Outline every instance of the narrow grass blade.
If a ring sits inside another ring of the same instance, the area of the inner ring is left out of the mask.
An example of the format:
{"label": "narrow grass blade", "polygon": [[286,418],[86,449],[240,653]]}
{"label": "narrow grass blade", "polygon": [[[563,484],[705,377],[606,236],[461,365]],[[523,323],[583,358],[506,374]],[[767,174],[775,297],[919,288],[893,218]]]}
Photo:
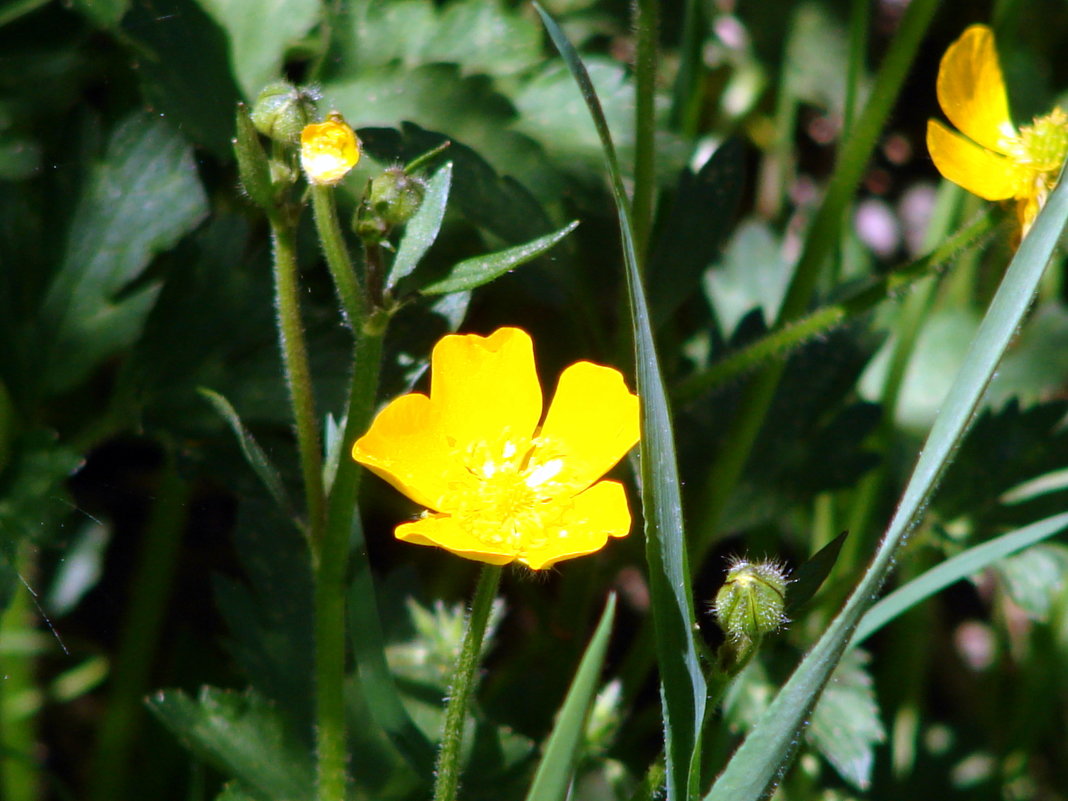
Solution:
{"label": "narrow grass blade", "polygon": [[226,398],[212,390],[203,387],[198,389],[199,394],[207,400],[230,427],[237,438],[244,456],[262,482],[281,511],[288,517],[294,517],[293,507],[278,471],[252,435],[244,425],[236,411]]}
{"label": "narrow grass blade", "polygon": [[648,568],[664,713],[668,800],[675,801],[697,797],[700,769],[701,729],[706,707],[706,684],[694,640],[695,618],[687,553],[683,527],[681,498],[670,411],[654,343],[648,306],[638,267],[629,208],[611,136],[589,76],[578,55],[554,21],[535,3],[549,34],[584,96],[602,143],[620,223],[622,245],[635,342],[637,387],[642,403],[641,474]]}
{"label": "narrow grass blade", "polygon": [[526,797],[526,801],[562,801],[566,798],[589,712],[595,696],[614,620],[616,603],[614,593],[609,598],[597,628],[586,650],[548,741],[541,761]]}
{"label": "narrow grass blade", "polygon": [[918,577],[890,593],[869,609],[859,623],[850,643],[850,647],[855,647],[884,626],[905,612],[951,585],[979,572],[994,562],[1031,546],[1068,528],[1068,512],[1042,520],[969,549],[928,570]]}
{"label": "narrow grass blade", "polygon": [[844,607],[803,660],[736,753],[707,796],[706,801],[753,801],[770,795],[793,753],[800,732],[822,689],[853,636],[854,631],[893,566],[895,552],[923,515],[926,504],[962,437],[999,362],[1029,306],[1045,268],[1068,221],[1068,184],[1060,183],[1014,257],[936,419],[903,496],[871,564]]}

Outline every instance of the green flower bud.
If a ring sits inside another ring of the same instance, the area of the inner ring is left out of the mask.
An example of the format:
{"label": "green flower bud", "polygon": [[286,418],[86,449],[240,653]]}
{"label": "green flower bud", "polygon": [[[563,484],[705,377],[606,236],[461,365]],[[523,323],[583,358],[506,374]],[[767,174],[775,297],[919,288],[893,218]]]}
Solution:
{"label": "green flower bud", "polygon": [[302,130],[316,118],[316,103],[321,96],[317,90],[307,87],[296,87],[284,81],[268,84],[260,93],[252,109],[251,118],[256,129],[266,137],[284,144],[292,144],[299,141]]}
{"label": "green flower bud", "polygon": [[753,563],[741,558],[732,559],[729,566],[725,583],[717,593],[713,610],[717,621],[732,643],[758,642],[763,636],[776,630],[788,621],[784,614],[786,587],[788,582],[786,568],[773,562]]}
{"label": "green flower bud", "polygon": [[407,174],[402,167],[392,167],[385,170],[371,181],[367,201],[372,215],[378,218],[389,227],[401,225],[407,222],[420,207],[425,193],[425,181],[418,177]]}

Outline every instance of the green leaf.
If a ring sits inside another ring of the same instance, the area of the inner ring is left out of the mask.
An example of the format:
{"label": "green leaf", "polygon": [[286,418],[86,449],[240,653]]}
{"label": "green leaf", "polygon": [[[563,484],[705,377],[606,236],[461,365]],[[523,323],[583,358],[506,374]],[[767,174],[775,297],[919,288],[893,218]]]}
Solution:
{"label": "green leaf", "polygon": [[130,0],[72,0],[71,4],[73,8],[83,14],[99,27],[108,28],[116,27],[122,18],[130,4]]}
{"label": "green leaf", "polygon": [[215,799],[215,801],[256,801],[256,796],[252,795],[247,792],[236,782],[232,782],[227,784]]}
{"label": "green leaf", "polygon": [[172,120],[191,141],[208,149],[219,159],[228,162],[233,152],[230,141],[234,134],[233,108],[240,99],[240,92],[230,71],[228,42],[224,33],[194,0],[142,0],[133,6],[122,22],[122,41],[130,45],[131,56],[137,59],[136,75],[147,103]]}
{"label": "green leaf", "polygon": [[835,768],[844,779],[861,791],[869,789],[874,761],[874,746],[885,740],[885,731],[879,717],[879,711],[870,676],[866,668],[870,658],[866,652],[856,649],[846,654],[838,665],[813,711],[807,739]]}
{"label": "green leaf", "polygon": [[691,798],[698,792],[701,760],[701,731],[705,712],[707,688],[694,639],[695,622],[676,455],[667,396],[654,343],[651,320],[635,253],[629,207],[609,129],[593,86],[579,56],[555,22],[535,2],[535,7],[580,89],[601,140],[619,220],[636,352],[637,389],[642,402],[640,457],[643,513],[645,519],[646,549],[664,711],[668,798],[674,801]]}
{"label": "green leaf", "polygon": [[198,0],[199,4],[229,34],[232,70],[247,100],[255,100],[262,88],[268,83],[281,77],[284,56],[288,47],[309,32],[319,20],[321,11],[319,0]]}
{"label": "green leaf", "polygon": [[518,244],[550,232],[553,227],[547,214],[536,199],[513,178],[499,175],[485,158],[458,136],[450,136],[426,130],[411,122],[404,122],[399,131],[388,128],[361,128],[358,132],[366,152],[380,162],[399,161],[405,163],[447,142],[451,143],[445,153],[454,166],[452,200],[454,207],[474,224],[492,233],[509,244]]}
{"label": "green leaf", "polygon": [[609,598],[597,628],[586,650],[561,709],[526,797],[527,801],[563,801],[567,796],[575,765],[581,749],[581,742],[588,714],[595,696],[614,620],[616,602],[614,593]]}
{"label": "green leaf", "polygon": [[532,21],[516,11],[503,7],[501,3],[482,0],[461,0],[438,6],[428,0],[356,0],[352,5],[353,32],[356,57],[347,74],[400,61],[408,67],[435,62],[449,62],[461,65],[469,72],[482,72],[493,75],[510,75],[528,68],[541,60],[540,31]]}
{"label": "green leaf", "polygon": [[[702,275],[717,254],[734,219],[744,186],[744,148],[739,140],[731,139],[721,145],[696,174],[687,169],[680,174],[671,208],[663,217],[663,223],[656,240],[647,273],[657,278],[649,287],[650,310],[656,325],[665,322],[683,301],[699,287]],[[761,271],[762,261],[751,261],[746,264],[749,275]]]}
{"label": "green leaf", "polygon": [[493,253],[464,260],[454,266],[446,277],[420,287],[419,291],[426,295],[443,294],[471,290],[490,282],[519,266],[543,254],[553,247],[578,226],[578,221],[574,221],[559,230],[524,244]]}
{"label": "green leaf", "polygon": [[213,407],[229,426],[237,438],[245,458],[261,480],[280,510],[288,516],[293,517],[293,507],[279,473],[251,433],[245,426],[234,408],[225,397],[207,388],[199,388],[199,392]]}
{"label": "green leaf", "polygon": [[147,700],[147,705],[161,722],[198,756],[214,764],[228,776],[238,779],[256,799],[275,801],[310,801],[314,796],[314,770],[307,749],[294,741],[286,729],[285,722],[272,705],[251,690],[241,693],[203,686],[196,700],[179,690],[160,691]]}
{"label": "green leaf", "polygon": [[188,144],[166,123],[139,113],[125,119],[112,135],[103,163],[96,166],[75,210],[62,265],[50,287],[41,310],[41,329],[52,339],[43,364],[45,388],[54,392],[67,389],[86,376],[100,361],[129,346],[137,338],[160,289],[156,283],[132,287],[156,254],[171,247],[202,219],[208,206]]}
{"label": "green leaf", "polygon": [[843,531],[802,564],[792,575],[787,591],[785,614],[791,616],[814,596],[834,567],[842,547],[848,535],[848,531]]}
{"label": "green leaf", "polygon": [[997,561],[1059,533],[1068,527],[1068,512],[1042,520],[1020,529],[1000,536],[980,545],[974,546],[930,569],[886,596],[868,610],[857,627],[851,641],[852,646],[858,645],[884,626],[920,603],[949,586],[976,574]]}
{"label": "green leaf", "polygon": [[391,288],[413,271],[437,238],[446,211],[452,180],[452,163],[448,162],[438,169],[427,184],[423,199],[418,209],[405,226],[387,281],[387,288]]}
{"label": "green leaf", "polygon": [[706,273],[704,281],[705,294],[716,313],[724,335],[729,336],[736,328],[745,315],[755,308],[761,309],[765,322],[770,323],[776,319],[793,271],[782,255],[782,246],[766,223],[751,220],[740,225],[727,247],[721,260]]}
{"label": "green leaf", "polygon": [[899,545],[921,518],[932,493],[967,428],[999,362],[1024,317],[1068,219],[1068,183],[1061,182],[1055,190],[1013,258],[930,433],[895,514],[871,564],[847,602],[780,691],[762,720],[734,755],[708,795],[705,801],[754,801],[769,794],[796,747],[797,736],[862,618],[893,565]]}
{"label": "green leaf", "polygon": [[994,566],[1005,582],[1005,587],[1012,600],[1025,611],[1031,619],[1041,622],[1048,622],[1055,605],[1068,584],[1068,547],[1055,543],[1037,545],[1001,561]]}

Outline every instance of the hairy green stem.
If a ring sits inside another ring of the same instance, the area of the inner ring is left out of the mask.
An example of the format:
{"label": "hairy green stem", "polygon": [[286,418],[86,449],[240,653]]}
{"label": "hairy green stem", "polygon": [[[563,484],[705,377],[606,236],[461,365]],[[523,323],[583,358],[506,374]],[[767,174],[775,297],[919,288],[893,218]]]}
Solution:
{"label": "hairy green stem", "polygon": [[336,288],[347,324],[355,330],[367,315],[369,308],[364,290],[355,271],[338,222],[334,189],[328,186],[312,186],[312,193],[314,217],[322,249]]}
{"label": "hairy green stem", "polygon": [[311,375],[300,310],[298,273],[295,249],[295,231],[287,225],[272,225],[272,238],[274,249],[275,298],[285,377],[291,399],[304,487],[307,533],[314,560],[318,560],[325,514],[325,501],[321,466],[322,462]]}
{"label": "hairy green stem", "polygon": [[[801,256],[781,307],[776,327],[781,328],[804,313],[814,295],[821,269],[837,243],[840,221],[852,199],[853,191],[861,177],[929,23],[938,5],[937,0],[914,0],[907,8],[900,27],[881,66],[868,102],[854,126],[853,135],[843,146],[839,161],[824,200],[815,216]],[[774,362],[766,367],[746,388],[738,416],[728,428],[725,442],[708,476],[705,506],[700,515],[696,529],[700,534],[697,564],[715,539],[722,514],[733,494],[771,404],[785,367],[785,362]]]}
{"label": "hairy green stem", "polygon": [[955,255],[981,241],[999,223],[999,215],[992,209],[962,229],[929,254],[867,283],[837,302],[825,305],[806,315],[770,332],[681,383],[674,394],[679,403],[691,402],[712,389],[768,363],[770,359],[784,357],[802,344],[871,309],[888,298],[911,287],[942,267]]}
{"label": "hairy green stem", "polygon": [[475,677],[490,612],[500,582],[501,566],[484,565],[480,574],[459,655],[449,691],[444,728],[436,768],[436,778],[433,799],[437,801],[455,801],[460,779],[460,761],[464,722],[475,683]]}
{"label": "hairy green stem", "polygon": [[188,512],[190,486],[178,473],[172,458],[168,457],[155,495],[156,502],[147,526],[144,544],[129,596],[137,601],[129,607],[112,670],[105,714],[96,738],[89,798],[93,801],[106,801],[127,797],[126,787],[129,756],[137,737],[143,715],[143,697],[149,688],[149,672],[155,655],[172,586],[177,554]]}
{"label": "hairy green stem", "polygon": [[634,172],[635,180],[632,208],[635,246],[640,265],[644,266],[647,257],[648,243],[653,220],[656,188],[655,163],[655,146],[656,118],[654,105],[657,68],[657,52],[659,21],[659,0],[639,0],[635,6],[637,41],[636,74],[635,135],[636,146]]}

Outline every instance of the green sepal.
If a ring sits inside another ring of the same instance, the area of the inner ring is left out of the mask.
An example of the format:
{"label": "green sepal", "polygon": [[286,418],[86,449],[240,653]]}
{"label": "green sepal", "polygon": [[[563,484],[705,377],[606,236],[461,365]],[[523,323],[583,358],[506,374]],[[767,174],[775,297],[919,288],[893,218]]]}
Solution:
{"label": "green sepal", "polygon": [[243,103],[238,103],[236,117],[236,137],[232,140],[238,164],[240,181],[250,199],[270,216],[274,211],[274,199],[268,159],[249,113],[248,107]]}

